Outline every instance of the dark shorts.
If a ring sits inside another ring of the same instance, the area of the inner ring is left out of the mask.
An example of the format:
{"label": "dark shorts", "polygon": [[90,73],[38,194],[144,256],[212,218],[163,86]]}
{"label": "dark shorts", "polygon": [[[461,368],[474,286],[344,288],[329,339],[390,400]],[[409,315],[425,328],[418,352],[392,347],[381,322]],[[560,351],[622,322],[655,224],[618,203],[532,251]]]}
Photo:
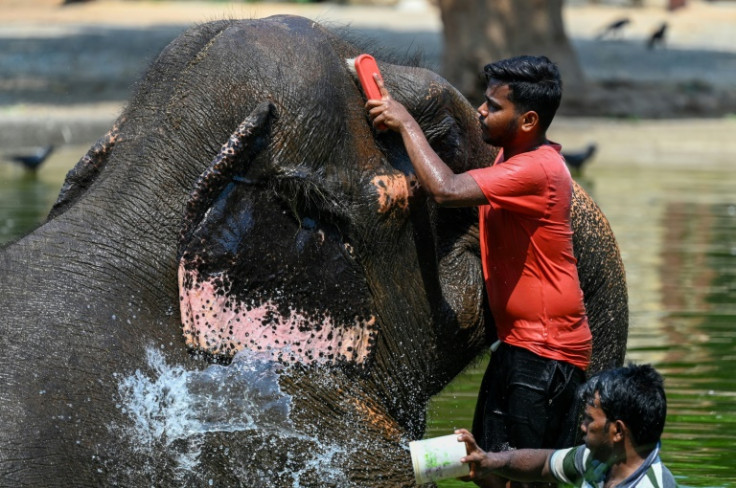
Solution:
{"label": "dark shorts", "polygon": [[556,448],[574,446],[579,424],[580,403],[577,397],[577,389],[585,380],[585,373],[580,369],[568,363],[541,357],[525,349],[502,344],[492,355],[481,385],[473,423],[473,433],[480,447],[487,451],[499,451],[511,448]]}

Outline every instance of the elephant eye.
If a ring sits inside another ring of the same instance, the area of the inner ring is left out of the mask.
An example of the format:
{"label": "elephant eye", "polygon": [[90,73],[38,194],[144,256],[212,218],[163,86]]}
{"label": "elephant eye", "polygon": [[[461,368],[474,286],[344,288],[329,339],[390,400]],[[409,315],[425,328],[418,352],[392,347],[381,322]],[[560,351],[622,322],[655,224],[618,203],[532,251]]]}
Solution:
{"label": "elephant eye", "polygon": [[344,248],[347,253],[351,258],[355,258],[355,251],[353,247],[350,243],[346,242],[344,242],[343,245]]}

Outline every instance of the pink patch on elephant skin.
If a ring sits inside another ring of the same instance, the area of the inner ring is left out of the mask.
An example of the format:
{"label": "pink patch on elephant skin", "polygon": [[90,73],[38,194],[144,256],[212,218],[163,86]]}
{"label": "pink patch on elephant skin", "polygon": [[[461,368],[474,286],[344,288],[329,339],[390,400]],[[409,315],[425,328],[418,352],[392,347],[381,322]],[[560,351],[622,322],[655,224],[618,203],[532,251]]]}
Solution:
{"label": "pink patch on elephant skin", "polygon": [[231,356],[245,348],[253,351],[269,353],[273,359],[283,363],[324,364],[347,362],[360,365],[367,361],[375,333],[375,316],[365,320],[356,319],[352,324],[336,324],[327,313],[318,321],[290,308],[288,316],[284,316],[275,302],[269,301],[256,305],[247,305],[228,295],[230,287],[226,275],[220,274],[202,279],[197,271],[188,270],[180,263],[178,274],[181,316],[186,343],[189,348],[217,356]]}
{"label": "pink patch on elephant skin", "polygon": [[378,193],[379,213],[386,213],[397,208],[402,211],[407,211],[409,206],[409,199],[417,182],[414,176],[409,178],[402,174],[393,174],[376,176],[370,181],[376,188]]}

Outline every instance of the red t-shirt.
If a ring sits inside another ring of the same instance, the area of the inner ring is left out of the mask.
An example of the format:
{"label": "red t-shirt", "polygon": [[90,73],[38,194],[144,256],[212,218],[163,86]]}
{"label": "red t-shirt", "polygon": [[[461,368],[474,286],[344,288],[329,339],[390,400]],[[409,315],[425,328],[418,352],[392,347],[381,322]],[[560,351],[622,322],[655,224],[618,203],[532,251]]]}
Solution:
{"label": "red t-shirt", "polygon": [[543,357],[565,361],[583,369],[589,365],[592,346],[591,336],[573,252],[570,212],[572,192],[572,179],[556,144],[548,144],[505,160],[501,150],[493,166],[469,171],[490,203],[479,207],[481,252],[486,287],[499,338],[506,343],[527,349]]}

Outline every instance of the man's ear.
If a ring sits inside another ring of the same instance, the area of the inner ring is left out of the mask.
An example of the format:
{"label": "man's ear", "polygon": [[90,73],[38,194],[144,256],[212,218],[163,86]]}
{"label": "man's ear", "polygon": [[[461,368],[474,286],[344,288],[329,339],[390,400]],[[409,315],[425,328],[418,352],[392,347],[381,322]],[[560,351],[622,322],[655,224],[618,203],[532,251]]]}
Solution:
{"label": "man's ear", "polygon": [[535,111],[531,110],[526,112],[520,116],[520,129],[525,132],[532,132],[538,127],[539,123],[539,114]]}
{"label": "man's ear", "polygon": [[628,429],[622,420],[617,420],[612,423],[612,434],[614,442],[619,442],[623,440]]}

